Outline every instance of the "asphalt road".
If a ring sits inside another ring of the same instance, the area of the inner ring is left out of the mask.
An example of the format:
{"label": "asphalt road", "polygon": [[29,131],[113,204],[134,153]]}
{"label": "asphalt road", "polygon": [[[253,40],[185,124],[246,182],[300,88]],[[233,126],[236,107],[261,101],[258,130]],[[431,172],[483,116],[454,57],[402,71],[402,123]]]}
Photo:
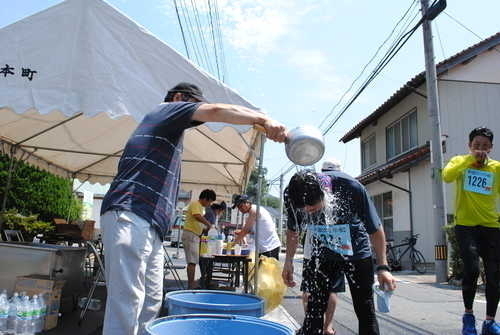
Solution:
{"label": "asphalt road", "polygon": [[[398,281],[397,288],[391,299],[391,313],[377,313],[381,335],[428,335],[432,334],[441,335],[456,335],[461,333],[461,320],[463,309],[460,289],[446,284],[435,284],[433,274],[420,275],[410,272],[394,273]],[[349,292],[347,291],[339,295],[339,303],[334,318],[334,327],[337,331],[337,335],[344,335],[357,334],[357,319],[354,312]],[[283,305],[288,312],[298,323],[302,324],[304,313],[301,300],[301,293],[298,287],[288,289]],[[478,331],[484,318],[486,306],[484,294],[478,293],[476,297],[475,306]],[[296,282],[300,283],[301,277],[301,260],[295,260],[295,272]]]}

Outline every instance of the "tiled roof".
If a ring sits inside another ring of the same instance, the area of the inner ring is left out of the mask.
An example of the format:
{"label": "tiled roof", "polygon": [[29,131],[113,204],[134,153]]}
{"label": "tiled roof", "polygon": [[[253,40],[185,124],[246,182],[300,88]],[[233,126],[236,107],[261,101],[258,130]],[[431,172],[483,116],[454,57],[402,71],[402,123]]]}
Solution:
{"label": "tiled roof", "polygon": [[407,153],[392,160],[383,165],[370,170],[365,172],[356,178],[359,182],[365,185],[373,182],[379,179],[384,178],[390,178],[394,173],[408,169],[411,166],[415,165],[419,162],[428,158],[430,154],[430,147],[429,143],[411,150]]}
{"label": "tiled roof", "polygon": [[[397,91],[386,101],[371,114],[360,122],[339,140],[346,143],[360,136],[362,130],[367,126],[379,118],[426,81],[425,70],[411,79]],[[438,76],[446,72],[457,65],[465,63],[471,60],[482,52],[490,50],[500,44],[500,32],[460,52],[436,65],[436,70]]]}

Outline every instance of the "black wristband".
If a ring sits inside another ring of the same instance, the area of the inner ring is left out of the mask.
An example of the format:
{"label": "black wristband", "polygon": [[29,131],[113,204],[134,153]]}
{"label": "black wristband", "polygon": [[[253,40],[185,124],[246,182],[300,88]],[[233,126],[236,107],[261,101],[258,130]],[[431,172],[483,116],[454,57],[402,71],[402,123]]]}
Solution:
{"label": "black wristband", "polygon": [[391,270],[389,266],[387,265],[377,265],[376,268],[376,272],[383,270],[386,271],[390,272]]}

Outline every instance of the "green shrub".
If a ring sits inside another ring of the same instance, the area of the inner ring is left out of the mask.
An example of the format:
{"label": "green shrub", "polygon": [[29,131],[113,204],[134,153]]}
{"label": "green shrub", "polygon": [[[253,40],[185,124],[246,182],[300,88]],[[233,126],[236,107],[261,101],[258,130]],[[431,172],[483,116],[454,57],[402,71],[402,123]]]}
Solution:
{"label": "green shrub", "polygon": [[24,216],[20,214],[15,210],[10,210],[8,211],[0,213],[0,220],[4,225],[4,229],[20,230],[27,241],[31,240],[35,235],[39,234],[43,234],[54,230],[56,228],[49,222],[39,221],[37,215]]}
{"label": "green shrub", "polygon": [[[70,221],[79,219],[82,211],[82,204],[72,192],[72,180],[59,177],[23,162],[16,162],[16,168],[12,176],[11,185],[8,191],[6,209],[15,209],[21,214],[25,216],[30,216],[36,213],[39,220],[51,222],[54,217],[69,218]],[[5,155],[0,155],[0,201],[3,201],[8,175],[10,158]]]}

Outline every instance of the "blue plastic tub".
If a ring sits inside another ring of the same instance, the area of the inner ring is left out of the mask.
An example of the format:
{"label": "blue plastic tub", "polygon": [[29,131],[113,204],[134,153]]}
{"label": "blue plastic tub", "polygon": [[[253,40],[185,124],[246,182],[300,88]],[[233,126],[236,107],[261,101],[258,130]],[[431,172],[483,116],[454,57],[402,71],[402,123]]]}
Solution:
{"label": "blue plastic tub", "polygon": [[151,322],[146,325],[146,331],[151,335],[170,335],[174,334],[178,335],[185,334],[222,335],[293,335],[294,333],[291,329],[283,325],[274,322],[253,317],[245,316],[223,315],[222,314],[214,315],[193,314],[191,315],[184,315],[170,316],[158,319]]}
{"label": "blue plastic tub", "polygon": [[182,290],[180,291],[174,291],[166,294],[165,301],[166,307],[169,315],[198,314],[223,314],[242,315],[260,317],[264,315],[264,300],[260,297],[248,294],[240,294],[226,291],[206,290]]}

